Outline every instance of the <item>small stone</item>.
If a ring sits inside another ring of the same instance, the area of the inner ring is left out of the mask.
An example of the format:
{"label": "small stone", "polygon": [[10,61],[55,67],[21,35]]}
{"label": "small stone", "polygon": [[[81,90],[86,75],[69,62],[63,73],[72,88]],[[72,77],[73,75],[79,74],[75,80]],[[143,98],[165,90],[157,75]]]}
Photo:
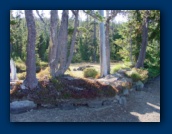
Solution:
{"label": "small stone", "polygon": [[120,106],[121,105],[124,105],[125,106],[127,102],[125,97],[121,97],[119,101]]}
{"label": "small stone", "polygon": [[24,90],[25,89],[26,89],[25,85],[23,84],[22,83],[20,87],[22,87],[20,88]]}
{"label": "small stone", "polygon": [[128,90],[131,92],[135,90],[135,89],[136,88],[132,88]]}
{"label": "small stone", "polygon": [[117,103],[119,101],[117,100],[113,100],[113,103]]}
{"label": "small stone", "polygon": [[109,100],[104,100],[102,103],[103,106],[106,106],[111,105],[111,101]]}
{"label": "small stone", "polygon": [[75,109],[75,106],[71,103],[70,103],[64,102],[66,103],[61,103],[59,104],[59,108],[63,110],[71,110]]}
{"label": "small stone", "polygon": [[143,89],[144,85],[141,81],[137,81],[139,82],[136,82],[136,90],[139,91]]}
{"label": "small stone", "polygon": [[115,100],[119,101],[120,100],[120,96],[118,95],[116,95],[115,98]]}
{"label": "small stone", "polygon": [[88,107],[93,108],[97,108],[102,106],[102,101],[91,101],[89,102],[88,103]]}
{"label": "small stone", "polygon": [[129,90],[128,89],[124,89],[123,91],[123,95],[129,95]]}

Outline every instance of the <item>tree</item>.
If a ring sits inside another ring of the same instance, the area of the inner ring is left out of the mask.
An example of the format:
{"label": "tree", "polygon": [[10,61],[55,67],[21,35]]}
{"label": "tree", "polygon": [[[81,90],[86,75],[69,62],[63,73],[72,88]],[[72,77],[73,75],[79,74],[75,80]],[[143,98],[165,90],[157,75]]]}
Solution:
{"label": "tree", "polygon": [[150,11],[146,10],[141,12],[143,12],[143,20],[142,35],[142,43],[138,59],[135,67],[137,68],[144,67],[144,62],[146,53],[146,49],[148,42],[148,22],[149,12]]}
{"label": "tree", "polygon": [[50,72],[52,77],[55,77],[55,72],[56,66],[58,63],[57,47],[58,43],[57,45],[58,41],[57,43],[57,26],[58,22],[57,15],[58,17],[57,10],[51,10],[50,26],[50,34],[51,38],[50,43],[52,44],[50,44],[49,59]]}
{"label": "tree", "polygon": [[34,89],[37,86],[38,82],[37,78],[36,77],[36,66],[35,62],[36,64],[35,53],[35,48],[36,34],[35,23],[33,15],[33,11],[31,10],[25,10],[25,15],[27,24],[28,32],[28,36],[27,51],[26,68],[26,78],[23,83],[24,83],[24,85],[30,89]]}
{"label": "tree", "polygon": [[[100,76],[102,77],[107,75],[107,62],[106,61],[107,59],[106,56],[107,58],[106,53],[106,46],[105,42],[106,44],[105,37],[105,33],[104,22],[101,22],[100,25],[100,65],[101,63],[100,70]],[[100,15],[103,17],[104,17],[104,10],[99,10]]]}
{"label": "tree", "polygon": [[[75,43],[76,39],[76,35],[78,24],[78,16],[79,10],[72,10],[73,13],[75,17],[74,28],[72,36],[72,38],[69,51],[69,57],[68,54],[68,46],[67,48],[68,40],[68,10],[63,10],[62,15],[61,23],[60,28],[58,34],[57,33],[57,11],[53,10],[51,12],[51,24],[50,22],[51,28],[51,38],[52,44],[50,48],[50,59],[49,61],[50,69],[52,77],[57,77],[64,74],[64,73],[68,68],[72,60]],[[60,64],[57,63],[61,62],[60,63]]]}
{"label": "tree", "polygon": [[121,10],[111,10],[111,14],[110,15],[109,10],[106,10],[106,17],[107,17],[105,26],[106,26],[105,34],[106,38],[106,54],[107,68],[107,73],[110,74],[110,45],[109,40],[110,36],[109,38],[110,30],[110,20],[114,18],[120,11]]}

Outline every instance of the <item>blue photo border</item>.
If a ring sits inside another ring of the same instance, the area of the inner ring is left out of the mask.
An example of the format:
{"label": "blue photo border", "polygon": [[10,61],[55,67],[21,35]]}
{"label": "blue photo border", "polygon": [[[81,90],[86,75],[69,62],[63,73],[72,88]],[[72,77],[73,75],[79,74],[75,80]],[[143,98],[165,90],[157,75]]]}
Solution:
{"label": "blue photo border", "polygon": [[[0,55],[1,59],[0,66],[0,84],[1,82],[0,91],[0,120],[1,124],[0,127],[2,132],[9,133],[53,133],[88,133],[128,133],[159,133],[172,132],[171,126],[172,114],[172,107],[171,102],[172,88],[170,83],[171,79],[171,53],[172,49],[171,36],[171,27],[172,23],[171,16],[171,4],[169,0],[117,0],[61,0],[63,1],[55,0],[51,0],[47,1],[41,0],[31,0],[27,1],[21,0],[12,0],[8,1],[1,1],[1,5],[0,16],[1,17],[0,24],[0,39],[1,37],[0,46]],[[10,56],[9,33],[10,27],[9,22],[9,16],[10,10],[22,10],[24,9],[40,9],[44,10],[53,9],[98,9],[119,9],[136,10],[145,9],[160,10],[161,14],[161,122],[159,123],[10,123],[9,110],[9,62]]]}

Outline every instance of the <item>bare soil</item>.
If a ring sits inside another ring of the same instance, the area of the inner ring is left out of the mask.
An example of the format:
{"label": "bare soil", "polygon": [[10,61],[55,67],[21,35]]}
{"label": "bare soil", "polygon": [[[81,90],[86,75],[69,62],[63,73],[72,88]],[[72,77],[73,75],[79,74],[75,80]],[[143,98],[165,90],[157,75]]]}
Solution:
{"label": "bare soil", "polygon": [[62,110],[58,108],[49,109],[41,108],[23,113],[19,114],[10,114],[10,122],[160,122],[160,77],[148,82],[145,86],[143,90],[130,92],[129,96],[127,98],[127,105],[123,106],[117,103],[112,103],[111,105],[98,108],[78,107],[77,109],[69,110]]}

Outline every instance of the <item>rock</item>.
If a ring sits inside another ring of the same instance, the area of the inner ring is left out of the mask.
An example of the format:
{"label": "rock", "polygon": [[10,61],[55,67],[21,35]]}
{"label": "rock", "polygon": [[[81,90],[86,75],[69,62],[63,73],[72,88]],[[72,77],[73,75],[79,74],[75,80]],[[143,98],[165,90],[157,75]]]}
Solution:
{"label": "rock", "polygon": [[28,111],[37,107],[37,106],[33,101],[25,100],[23,101],[15,101],[11,103],[10,104],[10,113],[15,113],[15,114],[24,112]]}
{"label": "rock", "polygon": [[73,71],[77,71],[74,67]]}
{"label": "rock", "polygon": [[42,106],[48,109],[51,109],[57,107],[55,105],[49,104],[42,104]]}
{"label": "rock", "polygon": [[139,82],[136,82],[136,90],[139,91],[143,89],[144,85],[141,81],[137,81]]}
{"label": "rock", "polygon": [[20,87],[22,90],[26,89],[25,85],[23,84],[21,84]]}
{"label": "rock", "polygon": [[119,73],[116,73],[112,75],[116,77],[119,79],[123,78],[124,76],[123,75]]}
{"label": "rock", "polygon": [[129,95],[129,90],[128,89],[124,89],[123,91],[123,95]]}
{"label": "rock", "polygon": [[93,108],[97,108],[102,106],[102,101],[89,101],[88,103],[88,107]]}
{"label": "rock", "polygon": [[106,79],[114,78],[114,76],[112,75],[106,75],[105,78]]}
{"label": "rock", "polygon": [[104,100],[102,103],[103,106],[106,106],[111,105],[112,101],[108,100]]}
{"label": "rock", "polygon": [[119,104],[125,106],[127,102],[125,97],[121,97],[119,100]]}
{"label": "rock", "polygon": [[115,100],[119,101],[120,100],[120,96],[118,95],[116,95],[115,98]]}
{"label": "rock", "polygon": [[58,106],[60,109],[65,110],[71,110],[75,109],[75,107],[72,103],[64,102],[62,104],[61,102]]}
{"label": "rock", "polygon": [[129,89],[130,92],[135,91],[135,87],[131,87],[133,88]]}

